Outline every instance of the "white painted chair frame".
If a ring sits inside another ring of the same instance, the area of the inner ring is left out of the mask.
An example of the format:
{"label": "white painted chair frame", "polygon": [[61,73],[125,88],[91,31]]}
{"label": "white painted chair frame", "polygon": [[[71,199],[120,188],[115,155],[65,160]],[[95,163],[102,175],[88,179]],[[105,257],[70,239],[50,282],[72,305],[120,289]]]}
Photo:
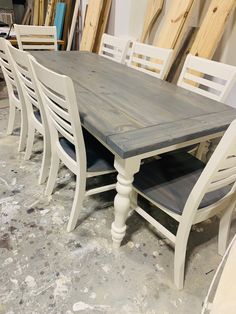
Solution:
{"label": "white painted chair frame", "polygon": [[[102,192],[108,191],[115,188],[115,184],[111,184],[104,186],[92,189],[86,191],[86,178],[103,175],[114,172],[116,169],[102,172],[87,172],[86,157],[86,153],[83,135],[76,98],[72,80],[66,76],[58,74],[46,68],[31,58],[30,60],[37,83],[38,88],[45,108],[47,113],[51,138],[51,148],[52,150],[51,165],[45,194],[48,195],[52,194],[58,173],[60,160],[76,175],[76,186],[74,199],[70,216],[67,228],[68,232],[72,231],[76,226],[80,210],[83,203],[84,197]],[[59,133],[72,144],[75,146],[76,160],[73,160],[64,150],[60,144],[59,139]]]}
{"label": "white painted chair frame", "polygon": [[18,46],[20,50],[54,50],[54,51],[58,50],[56,26],[40,26],[26,25],[22,25],[14,24],[14,29],[16,33],[16,35]]}
{"label": "white painted chair frame", "polygon": [[[180,75],[177,85],[184,88],[188,90],[209,98],[221,102],[225,102],[226,99],[236,80],[236,67],[207,59],[194,56],[190,54],[187,57]],[[203,85],[207,90],[201,88]]]}
{"label": "white painted chair frame", "polygon": [[[177,214],[165,207],[153,201],[135,189],[133,190],[147,199],[167,214],[179,222],[179,224],[176,236],[147,213],[140,207],[135,204],[135,198],[133,195],[133,201],[134,209],[158,230],[172,242],[175,247],[174,268],[174,281],[178,289],[183,289],[186,248],[190,231],[193,224],[197,224],[221,212],[221,216],[219,229],[218,254],[223,255],[226,249],[231,220],[232,213],[235,207],[236,201],[236,151],[236,120],[234,120],[229,127],[203,171],[191,192],[186,202],[182,215]],[[199,209],[199,206],[205,194],[229,185],[233,184],[229,193],[224,197],[212,205]]]}
{"label": "white painted chair frame", "polygon": [[116,62],[123,64],[125,64],[127,54],[131,41],[127,39],[120,38],[106,34],[103,34],[101,44],[100,43],[99,55]]}
{"label": "white painted chair frame", "polygon": [[13,61],[10,54],[8,48],[12,45],[6,39],[0,38],[0,64],[2,69],[8,92],[9,102],[9,118],[7,130],[7,136],[13,133],[14,126],[15,120],[16,109],[19,109],[21,113],[21,118],[20,137],[18,151],[22,151],[25,149],[27,136],[28,124],[26,106],[24,100],[23,93],[20,84],[13,65]]}
{"label": "white painted chair frame", "polygon": [[[10,54],[13,60],[13,63],[18,80],[20,82],[24,97],[27,110],[28,124],[28,134],[26,146],[25,161],[31,158],[35,135],[35,131],[38,131],[43,137],[44,145],[42,162],[39,179],[39,185],[45,182],[48,175],[49,170],[50,166],[51,150],[51,146],[49,128],[48,124],[45,110],[42,103],[41,97],[38,90],[32,71],[31,65],[29,61],[29,57],[33,58],[29,53],[18,49],[12,46],[9,46]],[[40,116],[40,120],[36,118],[35,111]]]}
{"label": "white painted chair frame", "polygon": [[169,49],[161,48],[137,42],[134,42],[132,48],[130,58],[128,62],[128,66],[132,68],[150,75],[163,80],[165,76],[170,65],[171,60],[173,53],[173,49]]}
{"label": "white painted chair frame", "polygon": [[[177,85],[190,91],[201,95],[220,102],[225,102],[226,99],[230,91],[234,85],[236,81],[236,67],[207,59],[194,56],[190,54],[187,57],[180,75]],[[200,159],[207,159],[203,156],[208,152],[209,142],[201,143],[195,155]],[[204,86],[204,89],[200,88]]]}

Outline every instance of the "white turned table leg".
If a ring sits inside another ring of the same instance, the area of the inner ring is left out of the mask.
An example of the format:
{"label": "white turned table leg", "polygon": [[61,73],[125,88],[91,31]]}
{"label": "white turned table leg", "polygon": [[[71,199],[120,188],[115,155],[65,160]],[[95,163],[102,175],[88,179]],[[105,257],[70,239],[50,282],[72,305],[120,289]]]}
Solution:
{"label": "white turned table leg", "polygon": [[130,199],[130,195],[132,191],[132,185],[134,174],[138,172],[140,167],[140,160],[137,158],[122,159],[116,156],[114,166],[118,172],[116,190],[117,190],[117,194],[114,201],[115,216],[115,220],[112,224],[111,232],[113,241],[113,248],[119,248],[123,239],[125,235],[126,229],[126,224],[125,224],[130,208],[131,203]]}

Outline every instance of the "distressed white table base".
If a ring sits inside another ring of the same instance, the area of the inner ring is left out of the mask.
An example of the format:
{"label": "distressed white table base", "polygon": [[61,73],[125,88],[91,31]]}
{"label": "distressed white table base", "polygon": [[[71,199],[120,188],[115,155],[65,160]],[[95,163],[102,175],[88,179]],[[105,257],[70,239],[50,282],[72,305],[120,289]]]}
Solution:
{"label": "distressed white table base", "polygon": [[124,237],[126,232],[126,225],[125,223],[129,213],[131,206],[131,198],[130,198],[132,190],[132,183],[134,178],[134,174],[138,172],[140,167],[140,159],[136,157],[137,158],[122,159],[116,156],[114,166],[118,172],[116,188],[117,192],[114,202],[115,215],[115,219],[112,225],[111,231],[113,242],[113,248],[119,248]]}

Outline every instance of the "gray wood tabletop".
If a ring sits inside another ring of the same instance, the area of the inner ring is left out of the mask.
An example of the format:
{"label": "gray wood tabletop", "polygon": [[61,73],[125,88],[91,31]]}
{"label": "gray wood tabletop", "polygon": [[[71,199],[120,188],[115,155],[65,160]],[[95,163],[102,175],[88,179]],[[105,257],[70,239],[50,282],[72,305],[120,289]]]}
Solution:
{"label": "gray wood tabletop", "polygon": [[82,123],[87,130],[96,135],[96,137],[107,144],[109,148],[122,158],[127,158],[191,140],[226,130],[228,126],[236,117],[236,109],[185,90],[177,86],[150,76],[99,56],[95,54],[75,51],[67,52],[55,52],[41,51],[31,53],[39,62],[51,69],[71,77],[74,83],[78,106]]}

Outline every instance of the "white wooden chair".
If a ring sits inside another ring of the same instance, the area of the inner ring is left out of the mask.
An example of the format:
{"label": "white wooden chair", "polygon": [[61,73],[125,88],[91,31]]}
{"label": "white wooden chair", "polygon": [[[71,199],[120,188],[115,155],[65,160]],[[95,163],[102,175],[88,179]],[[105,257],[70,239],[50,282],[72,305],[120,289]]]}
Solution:
{"label": "white wooden chair", "polygon": [[50,134],[45,110],[43,106],[41,98],[36,85],[31,66],[29,60],[29,53],[15,48],[13,46],[9,46],[10,55],[12,57],[16,75],[18,76],[18,81],[20,82],[24,97],[27,110],[28,124],[28,134],[26,146],[25,159],[26,160],[30,159],[32,153],[33,143],[34,143],[35,131],[38,131],[43,136],[44,140],[44,144],[42,164],[39,179],[39,184],[44,183],[48,175],[50,165],[51,151]]}
{"label": "white wooden chair", "polygon": [[14,24],[14,29],[16,33],[16,35],[18,46],[20,50],[57,50],[57,39],[56,26],[42,26],[22,25]]}
{"label": "white wooden chair", "polygon": [[169,49],[161,48],[137,42],[134,42],[132,48],[130,58],[128,62],[128,66],[135,69],[163,80],[165,76],[170,64],[171,59],[173,54],[173,50]]}
{"label": "white wooden chair", "polygon": [[120,63],[124,64],[126,60],[126,57],[130,44],[131,41],[127,39],[124,39],[113,36],[107,34],[103,34],[99,52],[99,55],[114,61]]}
{"label": "white wooden chair", "polygon": [[176,236],[164,226],[154,219],[153,215],[144,210],[139,206],[135,206],[134,200],[134,209],[166,237],[172,242],[175,247],[174,268],[174,280],[176,285],[179,289],[183,288],[186,248],[190,231],[192,225],[205,220],[217,214],[221,214],[219,233],[218,252],[222,255],[224,254],[227,244],[228,233],[230,228],[231,216],[236,203],[235,183],[236,179],[236,120],[234,120],[228,128],[207,165],[190,154],[184,152],[171,155],[167,155],[161,158],[142,165],[139,173],[135,175],[133,186],[135,191],[141,195],[167,214],[176,220],[179,224]]}
{"label": "white wooden chair", "polygon": [[[190,91],[201,95],[220,102],[225,102],[226,99],[229,93],[236,81],[236,67],[207,59],[194,56],[190,54],[187,57],[180,75],[177,85]],[[209,144],[208,142],[204,142],[197,146],[192,146],[191,149],[192,152],[196,151],[196,156],[200,159],[206,159],[206,155],[208,150]],[[215,140],[217,145],[217,140]]]}
{"label": "white wooden chair", "polygon": [[37,80],[37,85],[40,92],[43,104],[46,109],[50,130],[52,155],[49,176],[45,194],[49,196],[52,192],[56,181],[60,159],[76,176],[76,187],[74,199],[68,225],[66,230],[71,231],[75,228],[84,197],[98,193],[110,190],[115,188],[115,184],[111,184],[92,189],[86,191],[86,178],[108,174],[114,172],[113,163],[114,156],[100,143],[91,135],[81,128],[79,112],[72,80],[66,76],[58,74],[44,67],[31,58],[30,61],[32,65],[35,76]]}
{"label": "white wooden chair", "polygon": [[190,54],[187,57],[180,75],[177,85],[186,89],[214,100],[221,102],[225,102],[226,99],[236,80],[236,67],[207,59],[194,56]]}
{"label": "white wooden chair", "polygon": [[7,131],[8,136],[13,133],[14,126],[15,120],[16,109],[19,109],[21,113],[21,120],[20,137],[18,149],[19,151],[23,151],[25,149],[26,143],[28,124],[26,106],[24,100],[23,93],[14,68],[12,59],[8,49],[12,45],[6,39],[0,38],[0,64],[2,69],[8,92],[9,102],[9,117]]}

